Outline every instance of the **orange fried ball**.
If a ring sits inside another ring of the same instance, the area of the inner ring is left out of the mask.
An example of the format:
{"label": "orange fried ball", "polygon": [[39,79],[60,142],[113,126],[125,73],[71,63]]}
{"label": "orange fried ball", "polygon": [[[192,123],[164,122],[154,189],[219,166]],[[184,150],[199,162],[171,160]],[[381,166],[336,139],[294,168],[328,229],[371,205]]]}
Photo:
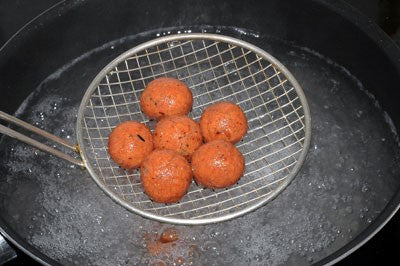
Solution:
{"label": "orange fried ball", "polygon": [[233,143],[237,142],[243,138],[247,131],[247,120],[244,113],[241,108],[233,103],[229,102],[222,102],[212,105],[205,109],[201,117],[200,122],[200,126],[202,134],[206,142],[223,139]]}
{"label": "orange fried ball", "polygon": [[224,188],[235,184],[243,174],[245,163],[244,157],[233,144],[224,140],[214,140],[203,145],[198,149],[194,153],[191,160],[194,177],[196,183],[207,188]]}
{"label": "orange fried ball", "polygon": [[138,168],[141,164],[147,155],[153,150],[153,146],[152,135],[149,129],[144,125],[138,122],[134,121],[128,121],[120,124],[113,129],[109,137],[108,143],[109,153],[112,159],[120,166],[126,169],[131,169]]}
{"label": "orange fried ball", "polygon": [[162,77],[163,78],[158,78],[150,82],[144,90],[141,96],[140,103],[143,112],[151,118],[156,119],[161,119],[162,117],[176,115],[187,115],[192,108],[193,98],[190,89],[182,82],[174,78]]}
{"label": "orange fried ball", "polygon": [[175,151],[162,149],[158,149],[153,151],[144,161],[140,169],[142,185],[146,194],[153,200],[160,203],[171,203],[179,201],[186,193],[192,180],[192,171],[190,165],[184,157]]}
{"label": "orange fried ball", "polygon": [[190,118],[185,116],[171,116],[162,119],[156,124],[153,139],[155,148],[168,149],[173,150],[188,158],[192,155],[195,150],[202,144],[202,137],[199,125],[194,121]]}

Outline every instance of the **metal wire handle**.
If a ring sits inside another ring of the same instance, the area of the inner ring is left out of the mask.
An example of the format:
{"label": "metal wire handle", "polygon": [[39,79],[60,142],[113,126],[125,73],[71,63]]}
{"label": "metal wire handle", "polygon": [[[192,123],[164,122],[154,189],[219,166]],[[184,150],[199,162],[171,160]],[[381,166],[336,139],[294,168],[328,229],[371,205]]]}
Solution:
{"label": "metal wire handle", "polygon": [[[60,151],[46,145],[40,142],[22,134],[12,129],[0,124],[0,133],[16,139],[23,142],[28,144],[48,153],[68,161],[76,165],[84,167],[85,165],[83,161],[75,158]],[[0,111],[0,119],[28,130],[64,146],[74,151],[79,153],[79,149],[78,145],[74,145],[65,140],[58,137],[25,122],[2,111]]]}
{"label": "metal wire handle", "polygon": [[[290,72],[277,60],[262,49],[241,40],[221,35],[198,33],[173,35],[160,38],[144,43],[126,52],[115,59],[100,72],[90,85],[82,101],[78,114],[77,132],[78,142],[82,150],[82,157],[95,182],[113,199],[126,208],[143,216],[163,222],[182,224],[204,224],[222,221],[234,218],[256,209],[271,200],[287,186],[299,170],[304,160],[310,143],[311,129],[310,111],[302,89]],[[135,120],[151,126],[155,124],[141,113],[139,101],[141,92],[150,81],[163,76],[178,78],[187,84],[192,91],[194,98],[193,109],[189,116],[197,120],[205,108],[216,102],[226,100],[234,102],[243,109],[248,120],[249,129],[247,135],[237,146],[246,159],[246,171],[238,184],[229,188],[214,191],[200,188],[193,183],[188,192],[180,202],[166,205],[153,202],[143,193],[139,173],[121,170],[109,157],[107,144],[110,131],[120,123],[127,120]]]}

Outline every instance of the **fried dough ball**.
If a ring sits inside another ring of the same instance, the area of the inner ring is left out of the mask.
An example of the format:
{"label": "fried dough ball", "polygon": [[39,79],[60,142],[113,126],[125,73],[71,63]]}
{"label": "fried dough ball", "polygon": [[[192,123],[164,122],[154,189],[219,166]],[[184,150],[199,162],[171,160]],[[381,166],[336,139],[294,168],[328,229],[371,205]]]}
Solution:
{"label": "fried dough ball", "polygon": [[145,193],[153,200],[160,203],[171,203],[179,201],[186,193],[192,180],[192,170],[189,164],[185,158],[175,151],[163,149],[157,149],[152,152],[144,161],[140,169],[142,183]]}
{"label": "fried dough ball", "polygon": [[186,116],[170,116],[162,119],[156,124],[154,134],[153,140],[155,148],[166,149],[174,150],[189,159],[193,153],[202,143],[202,137],[199,125],[194,121],[190,118]]}
{"label": "fried dough ball", "polygon": [[153,144],[152,135],[149,129],[144,125],[138,122],[134,121],[128,121],[120,124],[113,129],[109,137],[108,142],[109,153],[112,159],[120,166],[126,169],[131,169],[138,168],[141,164],[145,158],[153,149]]}
{"label": "fried dough ball", "polygon": [[180,115],[187,115],[192,108],[193,98],[191,91],[184,83],[177,79],[165,77],[154,79],[149,83],[144,90],[141,96],[140,103],[142,111],[151,118],[158,120],[165,116]]}
{"label": "fried dough ball", "polygon": [[194,152],[191,162],[195,181],[200,185],[207,188],[223,188],[228,187],[236,183],[244,173],[245,161],[243,156],[233,144],[224,140],[214,140],[203,145]]}
{"label": "fried dough ball", "polygon": [[235,143],[242,139],[247,132],[247,120],[244,113],[239,106],[233,103],[229,102],[222,102],[212,105],[205,109],[201,117],[200,122],[200,126],[202,134],[206,142],[223,139],[233,143]]}

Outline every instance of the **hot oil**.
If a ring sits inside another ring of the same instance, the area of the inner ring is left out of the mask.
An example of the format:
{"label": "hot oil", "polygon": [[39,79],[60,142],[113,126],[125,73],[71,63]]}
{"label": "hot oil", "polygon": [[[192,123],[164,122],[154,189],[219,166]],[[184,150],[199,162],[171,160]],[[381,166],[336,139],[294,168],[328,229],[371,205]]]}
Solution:
{"label": "hot oil", "polygon": [[[305,165],[289,187],[273,201],[266,206],[243,217],[217,224],[202,226],[173,226],[151,221],[129,212],[106,196],[94,182],[86,171],[20,143],[5,137],[0,149],[5,152],[1,156],[1,212],[15,230],[31,244],[62,263],[84,265],[172,265],[248,265],[284,264],[305,265],[317,261],[346,244],[368,226],[385,206],[400,183],[395,177],[400,174],[399,146],[396,142],[397,136],[388,116],[366,90],[361,82],[345,68],[311,49],[275,39],[258,32],[230,27],[207,27],[197,28],[172,28],[148,32],[110,42],[79,57],[49,76],[20,107],[15,115],[27,121],[74,143],[76,139],[76,117],[81,98],[92,79],[108,62],[126,50],[146,40],[175,33],[203,32],[224,34],[245,40],[266,50],[287,66],[302,86],[311,108],[312,122],[312,142]],[[169,228],[176,230],[178,237],[175,241],[163,243],[159,241],[162,233]]]}

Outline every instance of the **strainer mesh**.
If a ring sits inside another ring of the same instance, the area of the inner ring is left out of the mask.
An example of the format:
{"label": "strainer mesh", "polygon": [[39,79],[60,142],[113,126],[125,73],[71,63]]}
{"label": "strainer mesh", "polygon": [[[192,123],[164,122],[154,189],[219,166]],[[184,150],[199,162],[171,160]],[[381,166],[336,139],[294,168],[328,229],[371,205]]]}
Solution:
{"label": "strainer mesh", "polygon": [[[295,88],[277,66],[249,49],[228,43],[205,39],[194,39],[165,42],[145,49],[116,64],[103,78],[91,95],[83,112],[82,129],[83,148],[87,154],[87,162],[94,170],[95,176],[105,187],[112,194],[129,205],[133,210],[137,209],[165,217],[184,219],[214,218],[238,211],[265,199],[276,190],[281,188],[299,159],[305,140],[305,120],[304,109]],[[166,205],[153,202],[143,193],[139,172],[122,170],[110,159],[107,146],[109,135],[112,129],[123,121],[136,120],[153,127],[155,122],[149,120],[141,111],[139,103],[140,95],[144,88],[151,80],[164,76],[177,78],[189,85],[194,97],[193,109],[189,116],[198,121],[205,108],[211,104],[222,101],[231,101],[239,105],[244,111],[248,120],[248,132],[244,139],[236,145],[245,157],[246,165],[245,174],[237,184],[227,189],[214,190],[204,189],[192,183],[188,192],[179,203]]]}

